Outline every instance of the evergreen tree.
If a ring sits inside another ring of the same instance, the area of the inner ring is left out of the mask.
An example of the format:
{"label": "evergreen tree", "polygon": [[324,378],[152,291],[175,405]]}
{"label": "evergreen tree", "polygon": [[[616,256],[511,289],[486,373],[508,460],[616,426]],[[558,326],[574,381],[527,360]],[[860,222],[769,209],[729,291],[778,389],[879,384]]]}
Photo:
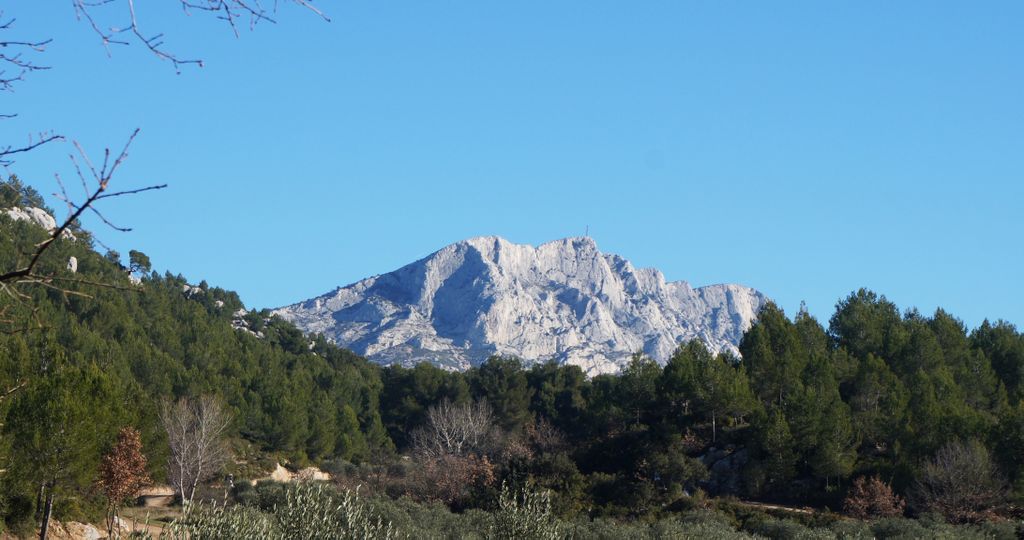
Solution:
{"label": "evergreen tree", "polygon": [[695,398],[696,374],[696,368],[701,356],[707,357],[711,355],[699,340],[694,340],[680,345],[666,363],[656,384],[659,401],[659,408],[665,416],[678,422],[691,413],[690,408]]}
{"label": "evergreen tree", "polygon": [[559,365],[553,362],[534,365],[528,373],[528,381],[533,393],[531,404],[531,410],[549,421],[559,429],[566,432],[578,433],[581,428],[580,423],[583,419],[587,405],[584,395],[588,381],[581,368],[573,365]]}
{"label": "evergreen tree", "polygon": [[864,358],[869,354],[888,359],[896,357],[906,344],[907,336],[897,307],[886,298],[866,289],[860,289],[837,304],[835,313],[830,321],[829,332],[837,346],[845,348],[858,358]]}
{"label": "evergreen tree", "polygon": [[745,369],[739,362],[728,354],[712,355],[701,340],[693,340],[678,349],[666,367],[659,382],[659,388],[670,396],[679,396],[692,401],[695,411],[712,425],[712,442],[717,441],[717,423],[724,418],[744,416],[752,412],[757,407],[757,401],[751,390]]}
{"label": "evergreen tree", "polygon": [[765,405],[781,406],[789,395],[799,390],[801,385],[801,375],[808,361],[808,356],[793,324],[775,304],[768,302],[761,310],[757,321],[744,336],[740,344],[739,349],[748,368],[751,385],[755,393]]}
{"label": "evergreen tree", "polygon": [[858,440],[853,428],[849,406],[841,401],[837,387],[822,391],[821,411],[817,425],[816,444],[808,462],[815,477],[825,479],[827,489],[831,478],[839,480],[848,476],[853,472],[857,457]]}
{"label": "evergreen tree", "polygon": [[498,420],[504,429],[512,431],[517,430],[530,419],[530,403],[532,396],[532,390],[529,386],[527,378],[520,361],[516,358],[506,357],[491,357],[479,367],[471,371],[468,376],[474,397],[478,399],[486,399],[493,409]]}
{"label": "evergreen tree", "polygon": [[853,423],[869,454],[880,454],[893,455],[905,424],[909,394],[901,380],[890,370],[883,360],[869,353],[860,363],[856,376],[851,386],[849,401]]}
{"label": "evergreen tree", "polygon": [[756,452],[757,458],[748,469],[750,488],[756,495],[764,495],[770,498],[782,498],[788,495],[790,488],[789,484],[796,473],[797,456],[795,452],[796,444],[785,415],[780,409],[774,409],[766,413],[762,412],[754,421],[755,430],[753,436],[752,445]]}
{"label": "evergreen tree", "polygon": [[654,411],[657,400],[656,393],[657,383],[662,371],[661,367],[653,360],[640,353],[633,355],[628,365],[624,368],[617,385],[624,408],[630,412],[631,420],[634,425],[647,424],[650,420],[650,414]]}
{"label": "evergreen tree", "polygon": [[971,335],[970,341],[972,349],[979,351],[989,359],[992,367],[999,378],[1003,382],[1013,401],[1017,401],[1024,397],[1024,343],[1024,335],[1020,334],[1012,324],[1004,321],[998,321],[993,324],[986,319]]}

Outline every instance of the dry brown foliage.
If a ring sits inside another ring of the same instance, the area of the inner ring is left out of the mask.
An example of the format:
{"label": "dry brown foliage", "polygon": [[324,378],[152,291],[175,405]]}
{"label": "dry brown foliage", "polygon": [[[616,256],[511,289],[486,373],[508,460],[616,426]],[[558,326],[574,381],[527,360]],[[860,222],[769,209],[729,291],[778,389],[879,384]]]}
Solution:
{"label": "dry brown foliage", "polygon": [[414,499],[422,501],[439,501],[451,506],[457,505],[462,501],[476,488],[491,486],[496,482],[494,466],[486,456],[481,457],[471,454],[466,456],[448,455],[432,458],[424,458],[420,460],[408,485],[407,494]]}
{"label": "dry brown foliage", "polygon": [[878,477],[860,477],[855,480],[851,489],[844,502],[844,511],[851,516],[861,519],[868,519],[886,517],[896,517],[902,515],[906,506],[905,500],[893,492],[890,486]]}
{"label": "dry brown foliage", "polygon": [[147,469],[147,460],[142,451],[141,434],[133,427],[124,427],[120,431],[116,442],[109,452],[102,457],[99,472],[99,484],[108,501],[107,516],[108,534],[113,535],[116,518],[121,505],[125,502],[138,496],[140,490],[151,482]]}

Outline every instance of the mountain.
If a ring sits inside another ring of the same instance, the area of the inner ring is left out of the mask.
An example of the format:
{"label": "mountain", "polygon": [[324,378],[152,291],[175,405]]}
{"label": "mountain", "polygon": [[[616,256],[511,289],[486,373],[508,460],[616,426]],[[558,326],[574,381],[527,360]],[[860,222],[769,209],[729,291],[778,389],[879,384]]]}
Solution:
{"label": "mountain", "polygon": [[588,374],[615,372],[640,349],[663,364],[680,342],[700,337],[714,351],[733,350],[767,298],[761,292],[739,285],[716,285],[694,288],[684,281],[668,282],[656,269],[638,269],[618,255],[602,254],[590,237],[567,238],[535,246],[516,244],[494,236],[472,238],[448,246],[420,260],[389,273],[368,278],[309,300],[277,309],[276,313],[308,333],[323,333],[326,337],[379,363],[411,365],[425,360],[450,369],[464,370],[496,354],[517,356],[527,361],[554,360],[581,366]]}

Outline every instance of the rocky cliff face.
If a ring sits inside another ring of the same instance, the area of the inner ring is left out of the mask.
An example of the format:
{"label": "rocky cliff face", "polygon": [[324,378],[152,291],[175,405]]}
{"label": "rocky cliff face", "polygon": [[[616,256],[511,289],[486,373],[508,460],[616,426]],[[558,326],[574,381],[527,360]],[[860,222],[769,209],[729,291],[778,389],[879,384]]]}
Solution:
{"label": "rocky cliff face", "polygon": [[[57,223],[54,217],[49,214],[46,210],[40,208],[30,207],[13,207],[9,208],[0,209],[0,213],[2,213],[14,221],[28,221],[35,224],[49,232],[54,231],[57,227]],[[74,240],[76,239],[72,232],[66,229],[62,234],[62,238]]]}
{"label": "rocky cliff face", "polygon": [[450,369],[466,369],[496,354],[517,356],[527,361],[557,361],[581,366],[589,375],[617,371],[634,352],[641,351],[664,363],[680,342],[700,337],[714,351],[733,350],[767,298],[756,290],[738,285],[715,285],[693,288],[685,282],[666,282],[663,275],[655,269],[637,269],[620,256],[601,253],[591,238],[569,238],[535,246],[514,244],[498,237],[479,237],[452,244],[427,257],[388,274],[371,277],[321,296],[274,311],[309,333],[322,333],[335,342],[381,363],[411,365],[425,360]]}

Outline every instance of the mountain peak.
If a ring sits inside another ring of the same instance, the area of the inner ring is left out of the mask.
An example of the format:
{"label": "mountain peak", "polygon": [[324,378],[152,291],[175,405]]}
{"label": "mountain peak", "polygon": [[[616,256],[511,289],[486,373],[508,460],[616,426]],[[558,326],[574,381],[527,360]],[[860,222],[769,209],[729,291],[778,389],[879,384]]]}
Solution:
{"label": "mountain peak", "polygon": [[584,236],[574,237],[568,237],[543,243],[536,247],[531,244],[518,244],[496,235],[487,235],[468,238],[454,243],[438,251],[449,249],[456,249],[463,246],[489,252],[512,248],[540,250],[583,251],[598,252],[597,245],[593,238]]}
{"label": "mountain peak", "polygon": [[636,269],[625,258],[601,253],[592,237],[570,237],[535,245],[513,243],[498,236],[479,236],[456,242],[393,272],[365,279],[322,296],[275,310],[307,332],[323,333],[330,339],[382,363],[412,365],[423,360],[454,369],[466,369],[496,354],[517,356],[528,362],[551,360],[579,365],[590,374],[617,371],[638,350],[664,363],[680,342],[700,338],[713,350],[733,350],[767,298],[755,290],[737,285],[716,285],[694,289],[684,282],[668,283],[656,269]]}

